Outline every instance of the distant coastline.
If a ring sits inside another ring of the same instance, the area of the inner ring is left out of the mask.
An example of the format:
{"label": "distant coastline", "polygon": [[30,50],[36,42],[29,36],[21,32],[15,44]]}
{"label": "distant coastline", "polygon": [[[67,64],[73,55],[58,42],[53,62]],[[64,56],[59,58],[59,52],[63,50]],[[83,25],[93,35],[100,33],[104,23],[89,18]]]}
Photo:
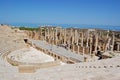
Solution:
{"label": "distant coastline", "polygon": [[10,26],[21,27],[25,27],[36,28],[42,26],[59,26],[63,28],[84,28],[88,29],[86,28],[93,29],[100,29],[107,30],[120,31],[120,26],[104,25],[95,25],[81,24],[55,24],[41,23],[40,24],[38,23],[34,24],[30,23],[13,23],[9,24]]}

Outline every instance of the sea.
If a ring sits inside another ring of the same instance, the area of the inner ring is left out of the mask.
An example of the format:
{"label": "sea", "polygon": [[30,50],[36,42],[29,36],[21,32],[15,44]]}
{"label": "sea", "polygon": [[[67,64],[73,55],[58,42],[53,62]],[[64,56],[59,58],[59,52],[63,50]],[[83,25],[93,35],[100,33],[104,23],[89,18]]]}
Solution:
{"label": "sea", "polygon": [[86,24],[54,24],[42,23],[38,23],[34,24],[30,23],[10,23],[12,24],[8,24],[15,27],[28,27],[35,28],[43,26],[58,26],[64,28],[79,28],[84,29],[82,28],[87,29],[98,29],[109,30],[116,31],[120,31],[120,26],[106,25],[100,25]]}

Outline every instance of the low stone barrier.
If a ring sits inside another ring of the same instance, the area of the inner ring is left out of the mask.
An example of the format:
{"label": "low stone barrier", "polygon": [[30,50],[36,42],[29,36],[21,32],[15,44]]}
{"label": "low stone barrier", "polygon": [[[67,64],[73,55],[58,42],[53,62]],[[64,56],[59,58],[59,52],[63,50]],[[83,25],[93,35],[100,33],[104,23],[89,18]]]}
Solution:
{"label": "low stone barrier", "polygon": [[60,61],[56,60],[58,61],[54,61],[42,63],[29,63],[21,62],[13,60],[8,57],[6,57],[7,61],[12,65],[14,66],[25,65],[34,65],[40,68],[43,68],[49,66],[47,67],[54,66],[60,65]]}
{"label": "low stone barrier", "polygon": [[14,66],[18,66],[19,64],[23,64],[22,63],[11,59],[6,56],[6,60],[12,65]]}

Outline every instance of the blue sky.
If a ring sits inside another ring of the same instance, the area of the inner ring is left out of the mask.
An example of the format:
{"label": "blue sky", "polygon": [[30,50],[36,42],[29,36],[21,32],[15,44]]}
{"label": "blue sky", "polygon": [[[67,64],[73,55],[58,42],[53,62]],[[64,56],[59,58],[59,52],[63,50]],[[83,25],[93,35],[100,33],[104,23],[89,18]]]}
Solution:
{"label": "blue sky", "polygon": [[65,24],[95,24],[104,25],[115,25],[120,26],[120,0],[0,0],[0,23],[48,23]]}

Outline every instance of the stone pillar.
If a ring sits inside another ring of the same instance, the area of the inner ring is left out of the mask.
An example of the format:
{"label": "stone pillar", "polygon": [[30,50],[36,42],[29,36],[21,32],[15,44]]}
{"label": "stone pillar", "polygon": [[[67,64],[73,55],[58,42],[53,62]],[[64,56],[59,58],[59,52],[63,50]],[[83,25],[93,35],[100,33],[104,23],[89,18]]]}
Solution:
{"label": "stone pillar", "polygon": [[71,33],[68,39],[68,47],[70,50],[70,46],[71,44],[70,45],[71,41]]}
{"label": "stone pillar", "polygon": [[82,39],[81,43],[82,41],[81,45],[83,48],[83,45],[84,35],[82,31]]}
{"label": "stone pillar", "polygon": [[66,29],[64,29],[64,44],[66,44]]}
{"label": "stone pillar", "polygon": [[62,43],[61,44],[62,38],[62,27],[60,30],[60,38],[59,39],[61,45]]}
{"label": "stone pillar", "polygon": [[42,28],[40,28],[40,36],[41,40],[43,40],[42,37],[43,37],[42,34]]}
{"label": "stone pillar", "polygon": [[47,31],[48,29],[48,34],[47,32],[48,38],[48,44],[49,42],[50,34],[49,29],[48,27]]}
{"label": "stone pillar", "polygon": [[54,36],[54,28],[52,28],[52,44],[54,44],[54,39],[55,41]]}
{"label": "stone pillar", "polygon": [[88,47],[89,41],[89,30],[88,28],[87,37],[87,42],[86,47]]}
{"label": "stone pillar", "polygon": [[48,27],[48,35],[49,33],[48,37],[49,35],[48,39],[48,43],[50,43],[51,31],[50,27],[49,29]]}
{"label": "stone pillar", "polygon": [[108,29],[107,34],[107,38],[109,38],[109,33],[110,31]]}
{"label": "stone pillar", "polygon": [[77,46],[78,44],[78,33],[76,29],[75,31],[75,42]]}
{"label": "stone pillar", "polygon": [[51,45],[52,34],[51,35],[52,31],[52,28],[49,28],[49,42]]}
{"label": "stone pillar", "polygon": [[57,35],[57,29],[56,27],[56,31],[55,38],[56,36],[55,43],[57,45],[58,38]]}
{"label": "stone pillar", "polygon": [[[71,27],[70,34],[70,39],[71,39],[73,34],[72,29]],[[74,40],[70,41],[72,44],[73,41]]]}
{"label": "stone pillar", "polygon": [[106,45],[105,50],[106,51],[110,49],[110,44],[111,38],[108,38],[108,41]]}
{"label": "stone pillar", "polygon": [[113,32],[113,36],[112,45],[111,51],[115,50],[114,49],[114,43],[115,37]]}
{"label": "stone pillar", "polygon": [[71,41],[72,35],[72,27],[70,30],[70,34],[68,42],[68,44],[69,50],[72,43],[72,39]]}
{"label": "stone pillar", "polygon": [[92,44],[90,42],[90,56],[92,53]]}
{"label": "stone pillar", "polygon": [[91,36],[90,41],[90,56],[92,54],[92,50],[93,40]]}
{"label": "stone pillar", "polygon": [[98,34],[96,34],[96,43],[95,48],[95,52],[97,52],[98,44]]}
{"label": "stone pillar", "polygon": [[46,42],[46,38],[47,32],[46,31],[46,27],[44,27],[44,32],[45,34],[44,39]]}
{"label": "stone pillar", "polygon": [[71,44],[72,42],[72,48],[73,46],[72,51],[74,51],[74,33],[72,31],[72,40]]}
{"label": "stone pillar", "polygon": [[52,44],[52,28],[50,28],[50,34],[49,43]]}

